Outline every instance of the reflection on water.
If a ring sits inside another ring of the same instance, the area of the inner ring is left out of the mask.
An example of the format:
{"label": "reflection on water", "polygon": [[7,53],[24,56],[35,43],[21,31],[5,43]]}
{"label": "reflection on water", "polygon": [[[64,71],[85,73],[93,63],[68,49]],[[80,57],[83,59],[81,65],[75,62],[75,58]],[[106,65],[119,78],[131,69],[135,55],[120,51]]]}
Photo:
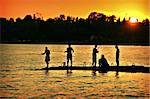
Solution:
{"label": "reflection on water", "polygon": [[47,70],[49,69],[45,70],[45,75],[47,75],[48,77],[49,73],[49,70]]}
{"label": "reflection on water", "polygon": [[119,78],[119,71],[117,69],[116,74],[116,78]]}
{"label": "reflection on water", "polygon": [[1,72],[0,92],[0,96],[7,97],[29,97],[27,98],[36,97],[54,98],[59,97],[83,97],[87,98],[102,97],[149,97],[149,86],[150,88],[149,79],[149,74],[139,73],[120,73],[116,77],[116,72],[100,73],[96,72],[94,73],[91,71],[74,71],[71,73],[66,72],[68,71],[61,71],[63,70],[58,71],[54,71],[48,70],[50,71],[26,70],[20,70],[22,71],[6,72]]}
{"label": "reflection on water", "polygon": [[[51,65],[55,66],[60,65],[66,60],[66,56],[64,52],[66,49],[67,45],[19,45],[20,44],[13,45],[5,44],[0,46],[0,56],[1,54],[0,61],[0,97],[28,98],[36,97],[45,98],[59,98],[57,97],[66,98],[98,98],[96,97],[103,98],[122,98],[124,97],[129,98],[133,97],[137,98],[150,98],[149,86],[150,87],[149,79],[150,75],[149,73],[132,73],[114,72],[102,73],[90,71],[81,71],[83,70],[69,72],[61,70],[33,70],[36,68],[41,68],[45,67],[44,58],[41,54],[46,46],[47,46],[51,49]],[[149,47],[145,47],[135,46],[137,47],[129,46],[120,46],[121,56],[121,65],[126,64],[130,64],[134,61],[135,64],[144,65],[146,64],[149,65],[149,58],[150,54],[148,53]],[[73,57],[74,65],[83,65],[82,63],[89,65],[91,64],[91,53],[93,46],[85,46],[73,45],[75,52]],[[110,63],[116,64],[114,63],[115,48],[112,46],[100,46],[99,49],[100,52],[98,57],[99,59],[100,54],[105,54]]]}

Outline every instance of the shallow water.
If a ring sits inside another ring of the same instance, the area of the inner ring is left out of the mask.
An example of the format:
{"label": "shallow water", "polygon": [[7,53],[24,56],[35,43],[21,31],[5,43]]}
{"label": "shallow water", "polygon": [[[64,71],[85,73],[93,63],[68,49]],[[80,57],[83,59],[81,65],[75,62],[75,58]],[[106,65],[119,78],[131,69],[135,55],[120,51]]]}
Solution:
{"label": "shallow water", "polygon": [[[26,98],[38,97],[43,98],[84,98],[124,98],[122,97],[129,98],[150,98],[150,90],[149,92],[150,85],[149,81],[150,81],[150,73],[131,73],[119,72],[118,76],[115,72],[109,72],[104,74],[96,72],[96,75],[91,71],[73,71],[72,73],[68,73],[62,70],[57,71],[53,71],[35,70],[33,69],[45,67],[44,58],[41,54],[44,50],[45,46],[49,47],[51,51],[51,65],[54,66],[62,65],[63,62],[66,61],[66,53],[63,52],[66,50],[67,45],[47,45],[13,44],[12,45],[8,44],[2,44],[0,50],[0,97]],[[127,64],[132,65],[133,63],[139,65],[149,65],[149,46],[119,46],[120,50],[120,61],[122,66]],[[86,65],[89,66],[91,65],[91,53],[93,46],[82,45],[82,46],[77,45],[73,45],[75,52],[73,57],[74,65],[78,65],[83,66],[83,62],[86,62]],[[99,49],[100,53],[98,54],[98,58],[100,58],[100,54],[104,54],[108,60],[110,64],[115,64],[114,60],[115,56],[115,50],[114,46],[100,46]]]}
{"label": "shallow water", "polygon": [[[63,62],[66,62],[66,53],[63,51],[66,51],[67,45],[56,45],[48,44],[50,45],[38,44],[1,44],[0,47],[0,53],[1,57],[0,64],[3,64],[3,68],[4,66],[8,66],[22,68],[40,68],[44,66],[45,66],[45,64],[44,60],[45,56],[42,56],[41,53],[44,52],[46,46],[50,49],[51,53],[51,58],[50,65],[53,66],[59,66],[63,65]],[[150,64],[150,50],[149,46],[119,46],[120,52],[120,65],[140,65],[149,66]],[[90,45],[72,45],[72,49],[73,48],[75,52],[73,54],[73,65],[80,66],[86,65],[87,66],[91,66],[92,58],[92,50],[94,46]],[[115,53],[116,51],[115,46],[107,45],[103,46],[98,46],[98,50],[99,52],[97,55],[97,61],[100,57],[101,59],[101,55],[104,54],[110,65],[116,65],[115,58]]]}

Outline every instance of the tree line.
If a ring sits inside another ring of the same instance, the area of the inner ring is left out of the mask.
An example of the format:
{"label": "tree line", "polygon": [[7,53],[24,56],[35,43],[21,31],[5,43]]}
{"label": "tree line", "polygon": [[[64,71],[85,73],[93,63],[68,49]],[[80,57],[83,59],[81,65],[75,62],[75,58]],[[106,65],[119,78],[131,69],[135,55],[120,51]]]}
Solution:
{"label": "tree line", "polygon": [[116,16],[115,15],[107,16],[105,14],[96,12],[91,12],[87,18],[82,18],[67,16],[63,15],[63,14],[58,17],[52,18],[45,20],[39,17],[36,17],[35,14],[33,16],[29,15],[26,15],[23,19],[19,18],[14,19],[12,18],[8,19],[4,18],[0,18],[0,29],[1,43],[64,43],[69,42],[76,43],[81,44],[79,43],[88,44],[98,43],[103,44],[112,44],[116,43],[121,44],[132,44],[149,45],[149,19],[145,19],[141,22],[131,23],[126,19],[120,20],[120,18],[116,18]]}

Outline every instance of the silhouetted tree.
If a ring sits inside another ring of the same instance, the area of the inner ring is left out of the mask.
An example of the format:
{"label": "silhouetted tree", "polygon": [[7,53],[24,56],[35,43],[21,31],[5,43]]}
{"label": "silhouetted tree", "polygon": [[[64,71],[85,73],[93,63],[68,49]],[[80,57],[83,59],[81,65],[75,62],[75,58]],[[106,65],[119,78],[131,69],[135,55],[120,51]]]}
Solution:
{"label": "silhouetted tree", "polygon": [[63,20],[65,20],[65,15],[60,15],[60,19]]}
{"label": "silhouetted tree", "polygon": [[142,21],[143,25],[149,26],[149,22],[150,24],[149,19],[146,19]]}
{"label": "silhouetted tree", "polygon": [[120,16],[117,20],[117,24],[118,23],[122,22],[120,20]]}
{"label": "silhouetted tree", "polygon": [[14,23],[14,19],[12,17],[11,19],[10,17],[9,22]]}
{"label": "silhouetted tree", "polygon": [[19,18],[17,18],[15,22],[13,18],[11,18],[8,20],[5,18],[0,18],[0,23],[1,27],[0,30],[2,39],[1,40],[2,42],[19,43],[42,43],[61,42],[65,42],[70,41],[78,43],[93,43],[110,44],[114,44],[114,42],[116,42],[122,44],[126,43],[127,44],[136,44],[134,43],[141,44],[149,44],[149,19],[146,19],[141,22],[137,22],[135,26],[130,25],[128,21],[126,21],[125,17],[121,22],[119,17],[118,20],[115,15],[107,16],[105,14],[96,12],[91,12],[88,17],[87,19],[69,16],[66,16],[62,14],[58,17],[52,18],[50,18],[45,21],[40,17],[36,17],[34,14],[33,19],[31,15],[26,15],[23,19]]}
{"label": "silhouetted tree", "polygon": [[123,24],[127,22],[125,18],[124,18],[122,22]]}
{"label": "silhouetted tree", "polygon": [[114,23],[115,19],[116,21],[116,16],[114,15],[110,16],[107,18],[107,20],[108,22],[113,23]]}
{"label": "silhouetted tree", "polygon": [[17,18],[16,21],[17,22],[21,22],[21,18]]}

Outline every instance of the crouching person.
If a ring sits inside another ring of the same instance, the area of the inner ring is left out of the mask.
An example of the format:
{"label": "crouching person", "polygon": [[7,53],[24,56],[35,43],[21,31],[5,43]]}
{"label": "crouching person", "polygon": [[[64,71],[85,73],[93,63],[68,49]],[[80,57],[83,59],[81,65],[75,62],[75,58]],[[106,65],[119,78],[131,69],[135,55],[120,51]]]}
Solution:
{"label": "crouching person", "polygon": [[99,67],[101,67],[101,72],[107,72],[109,68],[109,65],[105,57],[104,56],[103,54],[101,57],[101,59],[99,59]]}

